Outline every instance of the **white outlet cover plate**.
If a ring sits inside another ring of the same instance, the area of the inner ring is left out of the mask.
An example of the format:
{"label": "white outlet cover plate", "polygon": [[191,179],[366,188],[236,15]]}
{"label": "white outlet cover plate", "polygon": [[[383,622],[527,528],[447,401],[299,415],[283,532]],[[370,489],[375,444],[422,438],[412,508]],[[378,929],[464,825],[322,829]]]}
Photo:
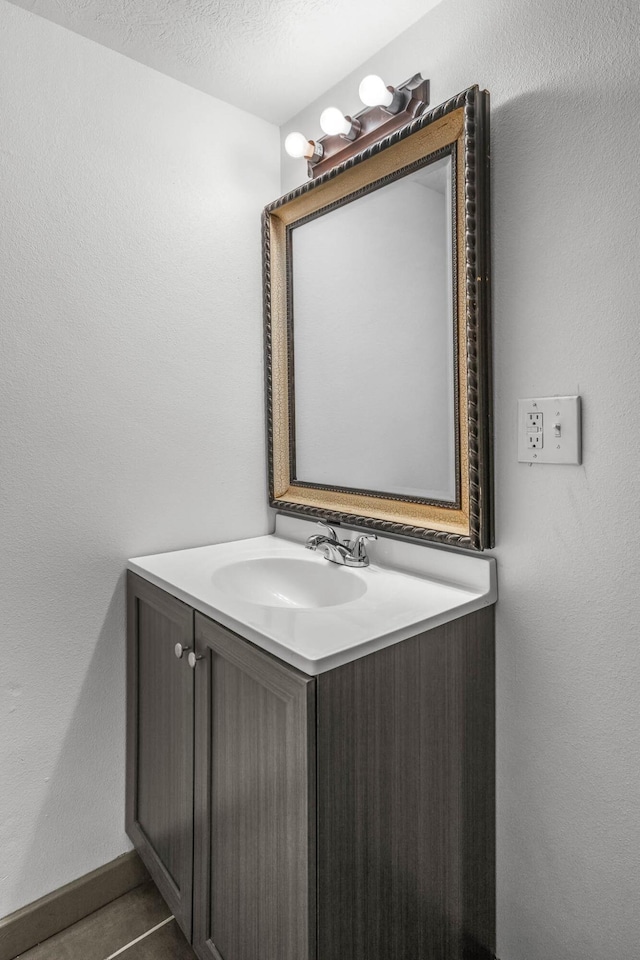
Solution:
{"label": "white outlet cover plate", "polygon": [[[581,432],[581,396],[562,396],[558,397],[518,399],[518,462],[533,463],[580,464],[582,455]],[[542,413],[542,447],[532,448],[528,444],[528,414]],[[560,435],[556,436],[556,424],[559,424]]]}

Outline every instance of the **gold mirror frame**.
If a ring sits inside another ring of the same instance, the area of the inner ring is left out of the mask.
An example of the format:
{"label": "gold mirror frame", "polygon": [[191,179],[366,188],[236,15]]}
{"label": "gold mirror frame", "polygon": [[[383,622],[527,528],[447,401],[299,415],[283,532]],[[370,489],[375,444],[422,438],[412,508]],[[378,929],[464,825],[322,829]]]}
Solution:
{"label": "gold mirror frame", "polygon": [[[280,511],[373,529],[380,532],[481,550],[492,545],[492,468],[489,261],[489,94],[475,86],[430,111],[331,170],[265,207],[263,215],[263,253],[269,503]],[[292,340],[290,304],[291,274],[290,228],[300,221],[360,194],[442,151],[450,151],[454,162],[455,253],[454,270],[456,281],[456,345],[458,502],[450,506],[440,503],[417,502],[391,496],[296,483],[291,476]]]}

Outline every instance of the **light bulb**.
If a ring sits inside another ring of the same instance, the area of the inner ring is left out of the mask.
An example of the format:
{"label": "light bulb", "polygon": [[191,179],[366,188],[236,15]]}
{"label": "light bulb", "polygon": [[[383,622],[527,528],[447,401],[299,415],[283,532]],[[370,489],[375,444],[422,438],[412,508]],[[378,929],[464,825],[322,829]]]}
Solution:
{"label": "light bulb", "polygon": [[312,157],[313,153],[313,145],[301,132],[292,132],[286,137],[284,145],[286,151],[292,158]]}
{"label": "light bulb", "polygon": [[394,98],[393,94],[387,87],[381,77],[374,75],[368,75],[362,81],[359,88],[359,96],[363,103],[368,106],[381,106],[386,107],[390,106]]}
{"label": "light bulb", "polygon": [[351,133],[352,128],[352,124],[342,113],[337,107],[328,107],[322,113],[320,117],[320,126],[324,133],[328,135],[347,135]]}

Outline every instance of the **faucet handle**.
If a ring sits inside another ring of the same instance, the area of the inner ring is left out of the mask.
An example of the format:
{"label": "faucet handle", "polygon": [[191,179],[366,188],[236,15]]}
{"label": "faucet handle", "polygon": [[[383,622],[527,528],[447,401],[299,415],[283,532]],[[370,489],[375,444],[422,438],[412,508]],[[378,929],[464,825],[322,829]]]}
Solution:
{"label": "faucet handle", "polygon": [[350,545],[351,552],[356,559],[363,559],[366,555],[365,541],[374,541],[378,539],[377,534],[361,534],[356,536]]}
{"label": "faucet handle", "polygon": [[332,526],[327,523],[323,521],[317,521],[317,525],[327,531],[329,536],[335,541],[339,544],[340,541],[336,532]]}

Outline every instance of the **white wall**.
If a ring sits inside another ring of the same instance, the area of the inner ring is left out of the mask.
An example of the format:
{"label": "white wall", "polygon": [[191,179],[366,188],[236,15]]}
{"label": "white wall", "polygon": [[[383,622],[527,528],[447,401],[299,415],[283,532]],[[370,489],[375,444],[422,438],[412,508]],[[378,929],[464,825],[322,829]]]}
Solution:
{"label": "white wall", "polygon": [[[640,124],[638,120],[640,10],[635,0],[516,3],[512,0],[444,0],[411,31],[396,40],[282,130],[301,129],[317,137],[320,109],[333,102],[347,112],[356,111],[358,80],[371,70],[397,84],[419,70],[431,78],[434,105],[476,82],[492,91],[492,114],[496,532],[501,590],[497,614],[498,674],[498,955],[504,960],[637,960],[640,940],[640,633],[640,525],[638,501],[640,406],[638,400],[640,271],[638,267],[640,188]],[[530,467],[516,462],[516,398],[576,392],[584,398],[584,465]],[[302,163],[284,159],[284,190],[304,179]]]}
{"label": "white wall", "polygon": [[260,534],[268,530],[264,452],[260,246],[260,208],[278,194],[279,158],[276,128],[94,43],[0,0],[1,234],[0,448],[2,461],[0,563],[0,917],[128,850],[124,829],[124,563],[128,556]]}

